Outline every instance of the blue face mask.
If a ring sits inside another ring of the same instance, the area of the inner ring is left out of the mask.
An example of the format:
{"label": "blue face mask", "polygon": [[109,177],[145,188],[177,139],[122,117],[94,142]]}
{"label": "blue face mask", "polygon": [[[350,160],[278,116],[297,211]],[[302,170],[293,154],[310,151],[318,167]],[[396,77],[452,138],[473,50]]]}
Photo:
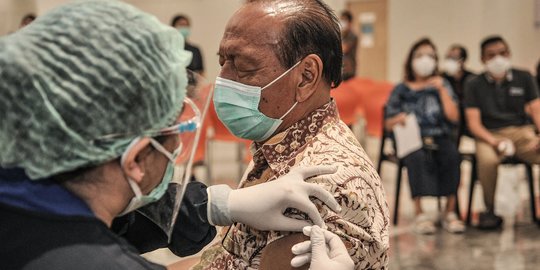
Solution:
{"label": "blue face mask", "polygon": [[217,115],[221,121],[228,129],[231,133],[240,138],[256,141],[263,141],[269,138],[277,129],[281,125],[282,121],[294,108],[298,102],[297,102],[282,116],[278,119],[268,117],[258,110],[262,91],[280,79],[287,74],[301,62],[298,62],[270,83],[263,87],[248,85],[219,77],[216,78],[213,100]]}

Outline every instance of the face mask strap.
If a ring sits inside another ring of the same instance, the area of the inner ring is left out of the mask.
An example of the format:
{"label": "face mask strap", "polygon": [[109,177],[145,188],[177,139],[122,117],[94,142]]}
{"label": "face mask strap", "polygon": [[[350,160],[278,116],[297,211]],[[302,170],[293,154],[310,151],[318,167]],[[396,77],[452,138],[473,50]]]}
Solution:
{"label": "face mask strap", "polygon": [[132,190],[135,195],[136,198],[141,198],[142,196],[142,192],[140,188],[136,182],[130,178],[128,176],[128,182]]}
{"label": "face mask strap", "polygon": [[188,104],[191,107],[195,114],[198,126],[196,127],[199,127],[202,119],[202,115],[201,112],[195,103],[190,98],[186,97],[184,98],[184,102]]}
{"label": "face mask strap", "polygon": [[275,79],[265,86],[260,89],[263,90],[267,88],[273,84],[286,75],[293,69],[298,66],[301,62],[301,60],[294,65]]}
{"label": "face mask strap", "polygon": [[297,100],[291,107],[283,116],[278,119],[281,120],[287,116],[296,106],[298,104]]}
{"label": "face mask strap", "polygon": [[154,148],[164,155],[172,162],[174,162],[174,155],[167,150],[158,142],[154,139],[153,138],[149,138],[150,140],[150,142]]}
{"label": "face mask strap", "polygon": [[[130,143],[124,152],[121,157],[121,167],[124,168],[125,160],[127,157],[127,155],[132,148],[141,140],[141,137],[137,137]],[[138,198],[142,197],[142,192],[140,188],[136,182],[126,175],[126,177],[131,188],[136,197]]]}

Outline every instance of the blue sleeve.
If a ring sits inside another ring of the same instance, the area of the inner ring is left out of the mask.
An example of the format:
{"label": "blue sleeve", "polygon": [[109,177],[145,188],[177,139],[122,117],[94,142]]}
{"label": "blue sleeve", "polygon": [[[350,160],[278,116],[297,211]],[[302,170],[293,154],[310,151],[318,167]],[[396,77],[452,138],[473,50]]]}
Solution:
{"label": "blue sleeve", "polygon": [[405,89],[405,86],[402,84],[398,84],[393,90],[386,104],[385,113],[384,117],[387,119],[392,117],[402,112],[403,112],[402,102],[401,100],[401,96]]}
{"label": "blue sleeve", "polygon": [[459,101],[457,96],[454,91],[454,90],[448,80],[447,80],[443,78],[443,84],[444,86],[447,90],[447,92],[453,100],[454,102],[459,103]]}

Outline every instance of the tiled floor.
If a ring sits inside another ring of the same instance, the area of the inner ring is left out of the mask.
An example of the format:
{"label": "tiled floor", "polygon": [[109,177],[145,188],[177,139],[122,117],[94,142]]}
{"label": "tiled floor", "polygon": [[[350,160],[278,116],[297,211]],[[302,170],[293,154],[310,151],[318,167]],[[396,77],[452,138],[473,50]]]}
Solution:
{"label": "tiled floor", "polygon": [[[390,269],[457,269],[461,270],[472,269],[540,269],[540,227],[532,223],[530,215],[528,189],[522,168],[504,168],[505,179],[511,179],[504,183],[511,183],[502,188],[501,197],[507,200],[501,200],[500,208],[506,212],[505,225],[502,230],[493,232],[480,231],[470,226],[465,234],[457,235],[450,234],[441,229],[435,235],[427,236],[416,235],[412,230],[412,223],[414,219],[413,206],[410,196],[406,174],[404,175],[401,193],[398,225],[391,228],[390,249]],[[214,179],[213,184],[220,183],[227,183],[233,185],[239,177],[239,168],[235,161],[237,147],[226,143],[215,143],[213,148],[214,152],[214,159],[212,169]],[[396,183],[395,182],[396,168],[394,164],[383,164],[382,177],[385,188],[389,206],[393,210]],[[466,161],[462,165],[462,180],[459,192],[460,205],[464,214],[467,201],[470,169],[470,165]],[[145,256],[151,259],[166,264],[179,259],[165,251],[161,250]],[[372,159],[377,162],[379,140],[372,138],[364,139],[366,150]],[[436,198],[427,198],[422,201],[426,211],[435,218],[438,214]],[[477,184],[474,195],[473,208],[476,213],[483,210],[481,188]],[[473,143],[465,141],[461,148],[467,151],[471,149]],[[205,179],[205,168],[200,168],[196,173],[201,179]],[[517,202],[515,208],[510,206],[513,202]],[[539,176],[537,167],[534,175]]]}

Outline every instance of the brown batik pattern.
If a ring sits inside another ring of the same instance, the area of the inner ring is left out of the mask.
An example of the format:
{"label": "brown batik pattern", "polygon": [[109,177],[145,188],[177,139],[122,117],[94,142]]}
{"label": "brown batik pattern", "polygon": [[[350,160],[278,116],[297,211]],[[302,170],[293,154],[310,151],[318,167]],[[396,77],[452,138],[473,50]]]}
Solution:
{"label": "brown batik pattern", "polygon": [[[288,172],[293,168],[314,165],[331,165],[339,167],[337,173],[315,177],[306,181],[319,184],[332,193],[342,208],[341,213],[335,213],[317,199],[315,202],[329,230],[340,236],[346,245],[357,269],[386,269],[388,262],[388,244],[389,214],[384,192],[380,179],[368,157],[350,130],[339,118],[335,102],[331,101],[318,109],[283,132],[274,136],[263,145],[256,143],[252,147],[255,153],[246,178],[241,181],[240,188],[271,181]],[[235,224],[223,235],[222,242],[204,251],[201,262],[193,269],[258,269],[262,249],[268,244],[284,236],[284,232],[260,231],[243,224]],[[291,210],[286,214],[299,219],[308,219],[307,215],[296,210]]]}

